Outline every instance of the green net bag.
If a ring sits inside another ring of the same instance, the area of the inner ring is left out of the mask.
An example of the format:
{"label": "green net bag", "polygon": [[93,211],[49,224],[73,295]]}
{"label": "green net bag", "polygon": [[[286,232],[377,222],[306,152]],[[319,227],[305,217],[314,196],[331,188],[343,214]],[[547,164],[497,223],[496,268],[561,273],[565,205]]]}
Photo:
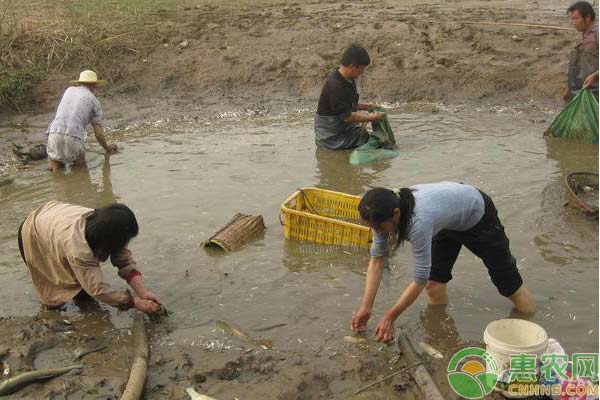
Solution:
{"label": "green net bag", "polygon": [[[395,158],[400,154],[396,149],[396,144],[394,135],[386,115],[378,122],[373,124],[373,132],[370,134],[368,142],[355,149],[350,155],[349,163],[355,165],[371,163],[377,161]],[[384,110],[376,110],[380,111]]]}
{"label": "green net bag", "polygon": [[545,133],[546,136],[551,136],[564,138],[584,143],[598,144],[598,113],[599,109],[598,102],[590,90],[581,90],[555,119]]}

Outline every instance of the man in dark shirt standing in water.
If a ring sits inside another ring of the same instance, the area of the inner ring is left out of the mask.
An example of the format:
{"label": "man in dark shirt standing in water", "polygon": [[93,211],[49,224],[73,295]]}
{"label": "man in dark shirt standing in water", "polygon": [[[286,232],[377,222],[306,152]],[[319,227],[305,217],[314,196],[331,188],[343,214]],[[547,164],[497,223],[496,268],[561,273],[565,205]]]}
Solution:
{"label": "man in dark shirt standing in water", "polygon": [[594,95],[598,98],[598,73],[599,51],[598,26],[595,23],[595,12],[593,6],[584,1],[578,1],[571,6],[567,11],[571,19],[572,24],[581,35],[576,42],[574,49],[570,52],[567,82],[564,88],[563,95],[563,99],[567,102],[573,99],[578,92],[583,89],[590,89]]}
{"label": "man in dark shirt standing in water", "polygon": [[379,106],[372,104],[359,103],[359,96],[356,89],[355,79],[362,75],[370,62],[369,54],[363,47],[353,44],[343,54],[340,67],[331,71],[323,87],[320,97],[314,123],[315,135],[315,143],[320,147],[334,150],[353,149],[367,142],[368,134],[363,124],[367,122],[378,122],[384,114],[380,112],[364,113],[357,112],[361,110],[371,111]]}

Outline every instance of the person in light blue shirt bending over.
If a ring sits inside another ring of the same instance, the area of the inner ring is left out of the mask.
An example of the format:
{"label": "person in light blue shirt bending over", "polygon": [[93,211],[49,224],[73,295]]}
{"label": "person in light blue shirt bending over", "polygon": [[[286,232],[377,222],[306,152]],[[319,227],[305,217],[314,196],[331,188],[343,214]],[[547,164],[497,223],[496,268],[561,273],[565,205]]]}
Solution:
{"label": "person in light blue shirt bending over", "polygon": [[355,331],[365,331],[389,253],[389,237],[395,234],[398,246],[409,240],[415,259],[413,280],[404,291],[398,300],[378,322],[374,333],[379,341],[388,342],[394,339],[394,324],[399,315],[413,303],[422,291],[426,290],[429,304],[448,304],[446,285],[452,278],[452,269],[463,245],[482,260],[487,269],[493,283],[501,294],[511,300],[517,312],[532,313],[536,310],[535,302],[525,286],[509,247],[509,242],[494,204],[489,196],[473,186],[451,182],[423,184],[397,190],[378,188],[368,191],[361,200],[358,207],[361,217],[374,233],[365,289],[361,306],[353,315],[350,327]]}
{"label": "person in light blue shirt bending over", "polygon": [[64,93],[54,118],[48,128],[47,152],[49,163],[49,171],[56,172],[61,167],[69,167],[75,164],[85,164],[85,140],[87,135],[86,130],[87,125],[91,123],[98,143],[103,147],[107,154],[116,152],[118,147],[114,144],[110,144],[105,140],[101,106],[95,95],[97,85],[105,82],[99,79],[94,71],[86,70],[81,73],[78,80],[72,82],[77,85],[69,87]]}

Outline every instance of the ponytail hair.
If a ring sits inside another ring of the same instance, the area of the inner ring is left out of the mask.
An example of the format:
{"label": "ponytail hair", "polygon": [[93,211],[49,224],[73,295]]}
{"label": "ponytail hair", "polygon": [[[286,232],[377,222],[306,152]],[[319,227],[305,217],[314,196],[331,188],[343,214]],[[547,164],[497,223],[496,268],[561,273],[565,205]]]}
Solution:
{"label": "ponytail hair", "polygon": [[397,241],[398,245],[402,245],[408,238],[414,210],[415,200],[411,189],[407,188],[401,188],[398,195],[398,201],[400,212],[400,220],[397,231]]}
{"label": "ponytail hair", "polygon": [[359,204],[358,209],[362,219],[372,224],[379,224],[387,221],[393,218],[394,211],[397,207],[400,211],[400,220],[396,231],[397,239],[397,245],[402,245],[408,238],[414,210],[415,200],[411,189],[407,188],[402,188],[399,190],[391,190],[383,188],[375,188],[367,192],[362,198]]}

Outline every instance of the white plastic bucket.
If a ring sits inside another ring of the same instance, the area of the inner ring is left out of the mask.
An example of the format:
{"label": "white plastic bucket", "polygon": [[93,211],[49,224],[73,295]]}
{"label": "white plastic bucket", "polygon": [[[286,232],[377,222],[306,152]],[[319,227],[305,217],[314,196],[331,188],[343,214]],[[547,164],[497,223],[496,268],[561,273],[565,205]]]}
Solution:
{"label": "white plastic bucket", "polygon": [[484,333],[484,342],[486,345],[486,351],[495,358],[497,364],[500,371],[509,369],[510,365],[510,354],[536,354],[538,362],[541,355],[545,353],[548,346],[548,339],[546,331],[540,326],[532,322],[519,319],[502,319],[491,322],[487,326]]}

